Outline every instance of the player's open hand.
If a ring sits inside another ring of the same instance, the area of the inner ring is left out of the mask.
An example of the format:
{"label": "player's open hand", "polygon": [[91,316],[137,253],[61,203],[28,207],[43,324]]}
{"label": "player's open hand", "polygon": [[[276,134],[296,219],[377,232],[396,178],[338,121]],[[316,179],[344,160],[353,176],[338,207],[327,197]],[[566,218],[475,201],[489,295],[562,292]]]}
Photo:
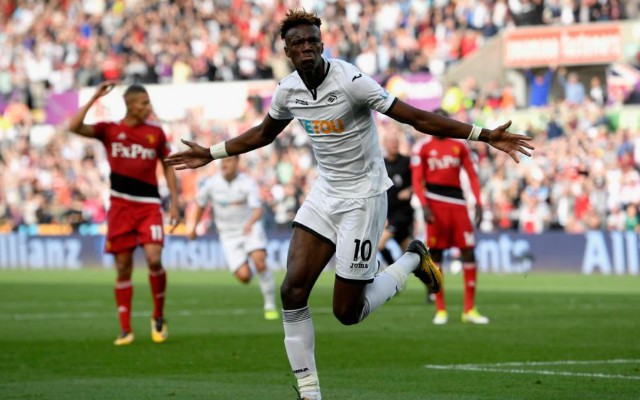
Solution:
{"label": "player's open hand", "polygon": [[507,130],[511,125],[511,120],[495,129],[491,130],[488,142],[491,146],[508,154],[515,162],[519,163],[519,157],[521,153],[527,156],[531,156],[531,153],[527,150],[532,150],[535,148],[528,142],[532,140],[528,136],[507,132]]}
{"label": "player's open hand", "polygon": [[173,206],[173,204],[170,210],[170,217],[169,221],[171,227],[169,233],[173,233],[179,224],[180,222],[180,216],[179,211],[177,205]]}
{"label": "player's open hand", "polygon": [[97,89],[93,96],[94,100],[102,97],[106,95],[116,86],[117,82],[115,81],[105,81],[100,84]]}
{"label": "player's open hand", "polygon": [[172,154],[165,158],[165,162],[169,165],[174,166],[176,170],[195,169],[203,166],[214,160],[208,148],[206,148],[194,142],[192,142],[182,139],[181,142],[189,147],[189,149],[178,153]]}
{"label": "player's open hand", "polygon": [[479,228],[481,223],[482,223],[483,217],[483,209],[481,205],[476,203],[475,207],[475,211],[474,220],[476,228]]}

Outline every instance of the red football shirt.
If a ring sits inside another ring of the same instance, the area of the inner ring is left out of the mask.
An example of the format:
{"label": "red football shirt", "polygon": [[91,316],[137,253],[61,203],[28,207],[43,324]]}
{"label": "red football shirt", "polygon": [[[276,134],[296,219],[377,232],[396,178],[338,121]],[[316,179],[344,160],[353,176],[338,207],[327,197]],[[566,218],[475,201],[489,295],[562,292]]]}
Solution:
{"label": "red football shirt", "polygon": [[159,203],[160,196],[158,192],[156,171],[157,163],[171,152],[164,132],[160,127],[144,123],[136,126],[129,126],[122,123],[99,123],[94,126],[94,136],[104,144],[111,169],[111,196],[134,201],[153,203]]}
{"label": "red football shirt", "polygon": [[[412,167],[412,178],[414,190],[422,205],[426,205],[426,197],[432,197],[438,200],[464,204],[460,180],[460,170],[464,168],[469,178],[470,183],[476,202],[480,203],[480,187],[478,178],[472,162],[470,150],[465,142],[448,138],[440,139],[430,137],[414,145],[411,163]],[[425,185],[428,193],[425,195]]]}

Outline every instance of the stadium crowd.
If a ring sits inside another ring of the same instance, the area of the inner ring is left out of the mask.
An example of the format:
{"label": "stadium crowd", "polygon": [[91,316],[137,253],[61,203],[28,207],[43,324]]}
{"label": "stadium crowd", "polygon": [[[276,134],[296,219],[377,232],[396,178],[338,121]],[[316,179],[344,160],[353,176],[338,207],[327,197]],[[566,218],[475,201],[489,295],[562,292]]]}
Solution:
{"label": "stadium crowd", "polygon": [[[488,231],[512,229],[530,233],[537,233],[553,229],[575,232],[591,229],[640,230],[637,214],[640,203],[640,136],[637,131],[619,128],[614,114],[609,114],[588,96],[580,105],[562,99],[552,100],[548,106],[517,111],[499,104],[494,108],[481,100],[487,96],[481,91],[477,99],[462,98],[456,118],[489,126],[514,118],[516,129],[535,137],[536,155],[518,164],[510,163],[506,156],[488,151],[486,144],[474,143],[473,148],[477,155],[485,210],[481,230]],[[60,129],[48,141],[30,142],[29,137],[32,121],[27,114],[13,126],[14,139],[5,135],[0,144],[0,224],[71,223],[104,223],[108,188],[108,166],[100,143],[72,136]],[[293,122],[273,144],[242,157],[242,168],[260,183],[268,229],[288,228],[315,175],[313,156],[304,130]],[[182,121],[166,123],[164,128],[175,145],[183,137],[212,144],[241,132],[259,120],[263,112],[254,107],[255,102],[248,102],[245,117],[237,121],[205,121],[194,114]],[[180,173],[181,207],[189,217],[199,181],[215,171],[216,165],[204,169]],[[384,117],[377,119],[381,135],[400,134],[404,154],[421,135]]]}
{"label": "stadium crowd", "polygon": [[[48,91],[60,92],[97,83],[105,79],[148,83],[277,78],[289,72],[278,35],[277,23],[292,1],[152,1],[64,0],[44,2],[0,0],[0,224],[11,228],[42,223],[103,224],[108,193],[108,167],[101,144],[71,136],[58,126],[48,140],[37,139],[33,132],[43,133],[32,110],[42,108]],[[521,114],[515,127],[536,138],[536,156],[516,165],[476,143],[485,212],[481,229],[485,231],[512,229],[533,233],[554,229],[576,232],[600,228],[639,231],[640,183],[640,135],[620,127],[604,109],[605,89],[595,76],[588,88],[574,82],[570,71],[554,70],[556,84],[562,84],[564,95],[555,100],[545,88],[531,92],[527,111],[517,110],[512,87],[489,82],[480,87],[471,77],[446,90],[442,106],[459,119],[490,127]],[[352,61],[369,75],[398,70],[437,72],[476,49],[489,36],[509,25],[559,24],[618,19],[638,15],[630,3],[619,0],[512,0],[426,1],[352,0],[321,1],[305,0],[298,3],[321,14],[325,22],[323,34],[326,55]],[[296,122],[278,137],[275,144],[243,156],[242,167],[260,183],[268,229],[287,229],[316,174],[307,136]],[[212,144],[238,133],[255,123],[264,112],[248,101],[244,118],[237,121],[206,121],[195,113],[182,121],[165,123],[164,128],[176,146],[181,137]],[[215,171],[215,164],[206,169],[180,173],[181,207],[189,217],[199,180]],[[382,117],[377,120],[382,134],[401,132],[404,153],[408,153],[419,135]],[[536,86],[533,73],[529,85]]]}
{"label": "stadium crowd", "polygon": [[637,16],[637,2],[618,0],[472,0],[462,1],[438,0],[302,0],[254,1],[232,0],[126,0],[59,0],[55,1],[1,0],[0,5],[0,101],[0,106],[8,100],[21,101],[33,109],[42,108],[46,91],[63,92],[74,87],[92,86],[104,80],[121,80],[125,82],[155,83],[273,78],[279,79],[290,72],[278,34],[278,23],[288,7],[301,5],[322,15],[324,23],[323,38],[326,56],[340,58],[354,63],[364,72],[371,75],[400,70],[441,72],[450,64],[470,54],[501,29],[515,25],[568,24],[622,19]]}

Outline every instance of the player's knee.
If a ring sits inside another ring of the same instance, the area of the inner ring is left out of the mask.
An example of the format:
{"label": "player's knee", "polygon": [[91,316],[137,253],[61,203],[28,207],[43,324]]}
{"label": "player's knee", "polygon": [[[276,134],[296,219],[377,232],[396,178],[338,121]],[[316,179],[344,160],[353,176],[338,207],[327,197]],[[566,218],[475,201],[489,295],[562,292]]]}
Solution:
{"label": "player's knee", "polygon": [[360,313],[356,312],[352,307],[344,306],[340,306],[334,305],[333,310],[334,315],[338,321],[344,325],[352,325],[357,324],[360,320]]}
{"label": "player's knee", "polygon": [[251,272],[247,264],[244,266],[240,267],[235,273],[236,278],[241,282],[245,284],[249,283],[251,279]]}
{"label": "player's knee", "polygon": [[266,264],[263,259],[262,261],[254,262],[254,265],[256,269],[256,271],[261,272],[265,271],[266,269]]}
{"label": "player's knee", "polygon": [[157,272],[161,270],[162,270],[162,266],[161,259],[160,257],[148,257],[147,260],[148,267],[150,271]]}
{"label": "player's knee", "polygon": [[132,275],[132,265],[129,263],[116,262],[115,268],[116,266],[117,275],[119,280],[130,279]]}
{"label": "player's knee", "polygon": [[298,306],[303,307],[307,302],[309,293],[304,287],[295,285],[290,283],[290,282],[286,280],[281,284],[280,292],[281,298],[283,305],[287,305],[291,307],[296,307]]}
{"label": "player's knee", "polygon": [[474,249],[466,249],[461,252],[461,261],[465,263],[475,263],[475,254]]}

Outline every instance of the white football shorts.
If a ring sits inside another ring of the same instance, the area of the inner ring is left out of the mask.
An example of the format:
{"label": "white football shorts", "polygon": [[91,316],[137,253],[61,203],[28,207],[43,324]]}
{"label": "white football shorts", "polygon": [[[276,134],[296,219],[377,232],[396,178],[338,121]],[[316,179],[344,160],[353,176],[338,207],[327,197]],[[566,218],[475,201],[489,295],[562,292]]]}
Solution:
{"label": "white football shorts", "polygon": [[377,253],[377,248],[385,223],[387,212],[387,196],[384,192],[378,195],[367,198],[340,198],[330,197],[314,187],[298,211],[294,220],[294,224],[312,232],[329,242],[334,243],[336,250],[336,274],[341,278],[353,280],[372,281],[378,270]]}
{"label": "white football shorts", "polygon": [[243,232],[236,232],[220,233],[220,240],[230,272],[234,273],[244,264],[248,262],[249,256],[253,251],[260,250],[266,250],[267,238],[263,226],[261,222],[256,222],[253,226],[250,235],[244,235]]}

